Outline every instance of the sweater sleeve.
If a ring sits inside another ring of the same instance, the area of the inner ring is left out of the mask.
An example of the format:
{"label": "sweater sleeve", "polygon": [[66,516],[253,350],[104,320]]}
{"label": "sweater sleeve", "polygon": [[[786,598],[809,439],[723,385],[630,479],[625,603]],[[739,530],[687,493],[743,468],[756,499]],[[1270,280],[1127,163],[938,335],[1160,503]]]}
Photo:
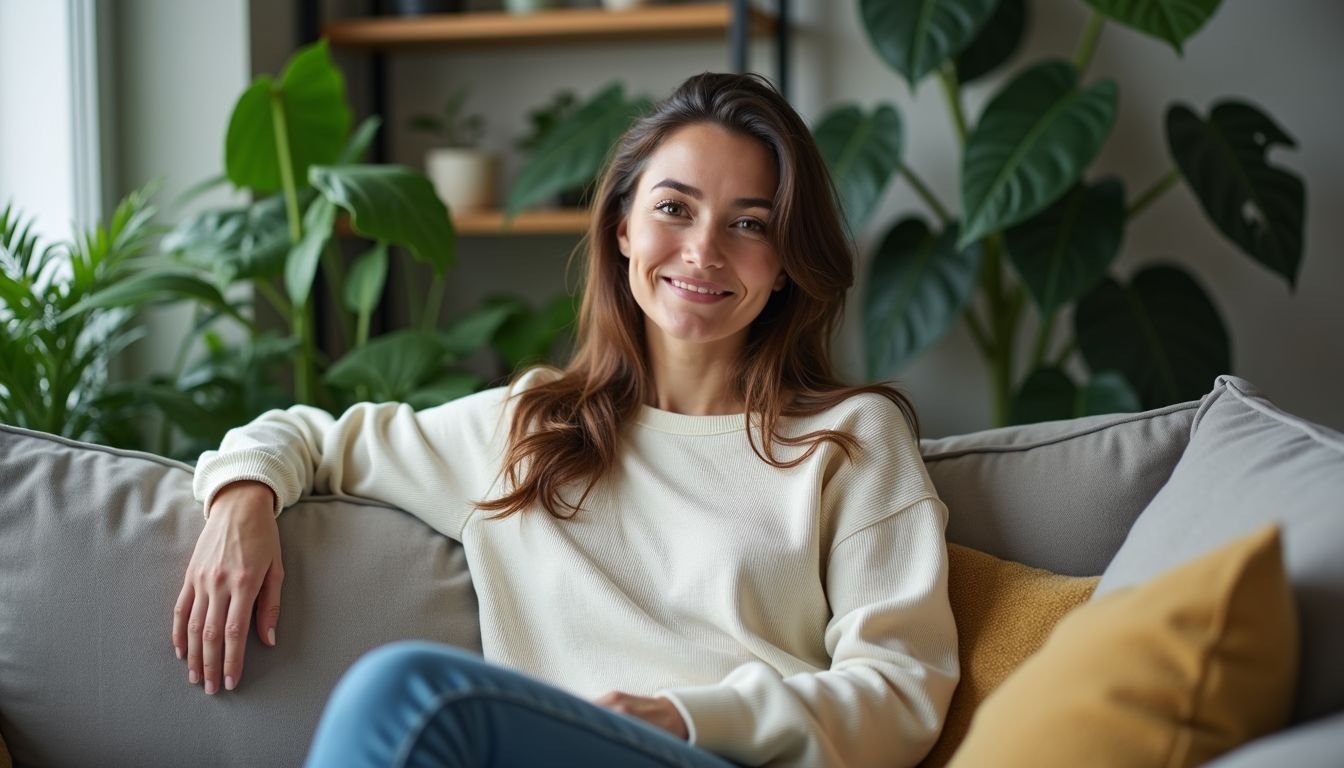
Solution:
{"label": "sweater sleeve", "polygon": [[837,505],[834,539],[823,572],[831,616],[824,633],[824,646],[831,660],[829,668],[818,672],[784,675],[764,662],[750,662],[735,669],[717,685],[662,691],[684,715],[692,743],[746,765],[833,766],[908,766],[920,761],[937,739],[959,677],[956,628],[947,593],[946,507],[936,496],[912,437],[896,435],[886,447],[879,445],[876,455],[836,474],[824,505]]}
{"label": "sweater sleeve", "polygon": [[497,388],[418,412],[403,403],[362,403],[352,406],[338,418],[322,410],[302,405],[267,412],[248,424],[228,432],[218,450],[204,452],[198,461],[193,482],[194,495],[206,511],[222,487],[242,479],[264,482],[276,494],[276,515],[304,495],[321,494],[362,498],[389,504],[410,512],[444,534],[458,540],[472,506],[487,491],[499,466],[507,424],[501,419],[504,390]]}

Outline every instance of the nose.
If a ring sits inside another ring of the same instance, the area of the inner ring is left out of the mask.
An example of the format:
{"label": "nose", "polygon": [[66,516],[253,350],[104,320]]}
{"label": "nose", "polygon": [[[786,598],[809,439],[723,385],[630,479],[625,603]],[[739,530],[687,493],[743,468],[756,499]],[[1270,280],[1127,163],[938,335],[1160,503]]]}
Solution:
{"label": "nose", "polygon": [[717,228],[710,226],[699,226],[692,230],[683,244],[682,251],[683,261],[689,265],[701,269],[710,269],[721,268],[725,262]]}

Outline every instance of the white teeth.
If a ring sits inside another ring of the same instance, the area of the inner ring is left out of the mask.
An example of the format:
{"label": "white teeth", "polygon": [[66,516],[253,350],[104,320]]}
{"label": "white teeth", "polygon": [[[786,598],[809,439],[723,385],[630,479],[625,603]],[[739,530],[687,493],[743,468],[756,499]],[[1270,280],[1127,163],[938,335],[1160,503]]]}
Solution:
{"label": "white teeth", "polygon": [[725,293],[724,291],[711,290],[694,286],[684,282],[674,279],[670,279],[670,282],[675,286],[685,290],[694,291],[702,294],[717,295],[721,295]]}

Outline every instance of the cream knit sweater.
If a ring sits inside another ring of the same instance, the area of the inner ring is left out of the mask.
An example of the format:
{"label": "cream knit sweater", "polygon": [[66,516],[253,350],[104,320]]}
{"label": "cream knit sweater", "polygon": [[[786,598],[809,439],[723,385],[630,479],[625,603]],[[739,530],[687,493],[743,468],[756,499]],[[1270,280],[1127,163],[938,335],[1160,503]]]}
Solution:
{"label": "cream knit sweater", "polygon": [[[687,721],[692,743],[741,763],[789,766],[902,766],[916,763],[935,741],[959,675],[956,630],[947,597],[946,512],[925,471],[915,442],[897,407],[878,395],[858,395],[814,418],[785,420],[793,435],[829,427],[855,435],[863,446],[853,461],[829,443],[793,470],[774,469],[752,453],[741,416],[688,416],[645,407],[626,428],[620,460],[573,519],[559,520],[539,509],[491,521],[472,502],[499,496],[511,401],[500,387],[416,413],[406,404],[359,404],[337,418],[305,405],[269,412],[227,435],[219,450],[202,454],[195,475],[195,496],[207,506],[221,487],[240,478],[263,481],[277,493],[277,513],[307,493],[346,495],[381,501],[404,509],[464,545],[479,599],[484,656],[590,700],[611,690],[669,697]],[[522,379],[518,388],[549,374],[538,371]],[[780,447],[777,457],[791,457],[802,449]]]}

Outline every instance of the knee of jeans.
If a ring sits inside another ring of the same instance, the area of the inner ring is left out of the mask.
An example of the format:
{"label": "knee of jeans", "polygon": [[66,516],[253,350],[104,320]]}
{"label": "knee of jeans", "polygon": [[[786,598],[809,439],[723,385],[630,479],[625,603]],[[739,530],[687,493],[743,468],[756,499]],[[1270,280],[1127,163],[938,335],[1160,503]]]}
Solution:
{"label": "knee of jeans", "polygon": [[362,656],[349,670],[342,682],[342,687],[355,687],[368,694],[372,688],[379,690],[403,687],[415,681],[432,680],[434,688],[463,690],[471,687],[476,675],[471,673],[486,665],[484,661],[470,652],[455,647],[419,641],[399,641],[378,647]]}

